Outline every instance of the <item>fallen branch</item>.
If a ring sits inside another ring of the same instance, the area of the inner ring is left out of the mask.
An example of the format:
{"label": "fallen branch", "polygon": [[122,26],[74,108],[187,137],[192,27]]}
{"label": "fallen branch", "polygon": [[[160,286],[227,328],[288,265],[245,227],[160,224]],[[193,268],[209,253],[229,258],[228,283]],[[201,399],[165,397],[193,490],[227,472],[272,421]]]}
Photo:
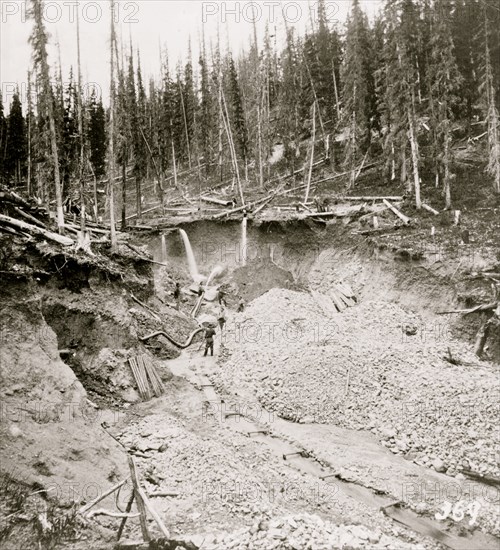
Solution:
{"label": "fallen branch", "polygon": [[150,312],[153,316],[158,322],[162,323],[162,320],[159,314],[157,313],[150,307],[136,298],[131,292],[130,294],[131,298],[139,305]]}
{"label": "fallen branch", "polygon": [[117,518],[135,518],[140,516],[140,514],[138,513],[132,513],[112,512],[105,509],[98,509],[91,512],[87,515],[87,518],[91,519],[93,517],[97,515],[103,515],[112,517]]}
{"label": "fallen branch", "polygon": [[408,225],[411,221],[408,217],[403,214],[389,202],[388,201],[387,199],[383,199],[383,203],[399,218],[403,221],[404,224]]}
{"label": "fallen branch", "polygon": [[435,215],[439,215],[439,212],[428,205],[423,203],[422,203],[421,207]]}
{"label": "fallen branch", "polygon": [[456,310],[446,311],[436,312],[440,315],[447,314],[456,314],[454,313],[468,314],[479,311],[486,311],[495,310],[498,306],[498,302],[494,302],[489,304],[484,304],[476,306],[474,308],[462,310]]}
{"label": "fallen branch", "polygon": [[57,234],[50,231],[8,216],[0,214],[0,221],[8,225],[22,230],[34,235],[41,236],[49,240],[56,242],[65,246],[69,246],[74,244],[74,240],[68,237]]}

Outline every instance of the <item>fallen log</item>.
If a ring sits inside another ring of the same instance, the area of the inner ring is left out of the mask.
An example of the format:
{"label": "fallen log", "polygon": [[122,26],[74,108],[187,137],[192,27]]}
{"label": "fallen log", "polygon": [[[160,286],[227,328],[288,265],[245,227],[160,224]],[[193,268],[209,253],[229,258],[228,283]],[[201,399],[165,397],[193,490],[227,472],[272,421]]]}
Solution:
{"label": "fallen log", "polygon": [[13,235],[18,236],[22,236],[32,241],[33,237],[27,233],[21,231],[17,231],[12,228],[0,225],[0,231]]}
{"label": "fallen log", "polygon": [[383,202],[396,216],[402,220],[404,224],[408,225],[411,222],[410,218],[401,213],[398,209],[393,206],[388,200],[384,198]]}
{"label": "fallen log", "polygon": [[35,225],[44,229],[45,229],[45,224],[33,216],[28,213],[24,212],[24,211],[17,207],[14,207],[14,209],[19,215],[27,220],[28,220]]}
{"label": "fallen log", "polygon": [[0,191],[0,202],[4,201],[19,205],[29,209],[30,207],[31,209],[30,204],[21,197],[15,193],[6,191]]}
{"label": "fallen log", "polygon": [[220,205],[225,206],[229,206],[234,204],[234,202],[229,200],[223,200],[210,197],[209,197],[204,196],[200,197],[202,201],[206,202]]}
{"label": "fallen log", "polygon": [[41,236],[47,239],[58,243],[65,246],[69,246],[74,244],[74,240],[70,238],[50,231],[17,219],[1,214],[0,215],[0,221],[8,225],[22,230],[34,235]]}
{"label": "fallen log", "polygon": [[426,204],[422,203],[421,207],[435,215],[439,215],[439,212],[433,208]]}
{"label": "fallen log", "polygon": [[404,197],[402,196],[341,196],[339,197],[335,197],[335,200],[354,201],[380,201],[389,200],[395,202],[399,202],[403,201]]}
{"label": "fallen log", "polygon": [[461,472],[464,475],[479,482],[487,484],[493,486],[500,486],[500,478],[492,476],[485,476],[471,470],[467,469],[462,469]]}
{"label": "fallen log", "polygon": [[440,315],[447,314],[456,314],[454,313],[469,314],[474,312],[483,311],[487,311],[494,310],[498,307],[499,303],[498,302],[494,302],[489,304],[482,304],[470,309],[460,310],[455,310],[436,312]]}
{"label": "fallen log", "polygon": [[336,212],[330,211],[328,212],[314,212],[307,214],[304,215],[305,218],[322,217],[344,217],[343,213],[342,215]]}
{"label": "fallen log", "polygon": [[[110,230],[106,230],[95,228],[97,227],[91,227],[89,226],[85,229],[89,232],[92,232],[97,234],[101,234],[108,235],[110,232]],[[77,226],[71,223],[65,222],[64,227],[71,229],[75,229],[79,231],[80,231],[80,227]]]}

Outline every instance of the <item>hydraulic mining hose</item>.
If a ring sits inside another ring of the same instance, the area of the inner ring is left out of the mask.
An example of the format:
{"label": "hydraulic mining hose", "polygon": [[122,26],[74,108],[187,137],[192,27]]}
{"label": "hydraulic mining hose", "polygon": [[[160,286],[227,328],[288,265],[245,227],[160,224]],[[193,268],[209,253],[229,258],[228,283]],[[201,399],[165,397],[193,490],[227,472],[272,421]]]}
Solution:
{"label": "hydraulic mining hose", "polygon": [[163,331],[157,331],[143,337],[139,338],[140,341],[145,342],[150,339],[157,336],[161,335],[168,339],[172,344],[181,349],[185,349],[190,346],[196,334],[200,333],[205,329],[199,328],[192,332],[185,344],[178,343],[169,335]]}

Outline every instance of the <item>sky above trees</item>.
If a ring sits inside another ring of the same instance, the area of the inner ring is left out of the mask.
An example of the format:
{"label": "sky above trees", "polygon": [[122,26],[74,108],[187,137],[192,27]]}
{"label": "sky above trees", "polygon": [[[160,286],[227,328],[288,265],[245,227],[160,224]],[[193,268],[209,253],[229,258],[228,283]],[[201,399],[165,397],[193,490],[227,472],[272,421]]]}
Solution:
{"label": "sky above trees", "polygon": [[[197,60],[199,38],[204,27],[207,41],[215,40],[219,26],[223,50],[229,46],[236,56],[250,43],[254,17],[258,34],[261,41],[267,21],[278,46],[282,46],[285,39],[285,24],[302,32],[316,20],[317,2],[301,0],[297,1],[279,0],[253,2],[249,1],[209,2],[197,0],[143,0],[137,1],[119,0],[116,18],[118,34],[127,44],[131,36],[134,46],[140,48],[144,76],[160,76],[160,44],[164,52],[168,49],[169,61],[173,67],[180,58],[184,65],[189,41],[191,38],[193,59]],[[27,71],[31,64],[31,50],[27,41],[32,29],[32,22],[25,15],[25,2],[21,0],[5,0],[0,3],[1,15],[0,54],[0,76],[4,106],[10,105],[16,84],[20,86],[21,100],[25,101]],[[82,39],[82,71],[84,81],[90,85],[95,83],[104,90],[103,99],[107,103],[109,84],[109,34],[110,10],[108,0],[87,1],[80,0],[79,10]],[[67,78],[71,65],[76,58],[76,43],[75,2],[63,0],[46,0],[45,26],[50,34],[49,47],[49,61],[52,67],[58,62],[57,42],[59,42],[63,77]],[[327,13],[331,23],[344,24],[352,4],[351,0],[327,1]],[[377,13],[381,5],[380,0],[361,0],[360,5],[370,18]],[[255,13],[251,4],[258,4]]]}

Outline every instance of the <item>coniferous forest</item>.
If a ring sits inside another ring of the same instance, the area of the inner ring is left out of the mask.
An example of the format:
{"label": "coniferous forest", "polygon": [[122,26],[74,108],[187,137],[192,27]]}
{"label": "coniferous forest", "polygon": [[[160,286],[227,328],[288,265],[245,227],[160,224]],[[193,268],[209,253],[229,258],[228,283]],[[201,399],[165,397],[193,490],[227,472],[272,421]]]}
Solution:
{"label": "coniferous forest", "polygon": [[[183,193],[187,184],[200,191],[227,183],[232,184],[236,201],[245,204],[245,192],[273,189],[281,179],[291,176],[306,179],[312,168],[321,165],[326,174],[345,174],[346,189],[352,189],[362,168],[376,165],[389,193],[402,185],[418,209],[422,203],[422,185],[440,189],[444,208],[451,208],[454,191],[457,143],[474,143],[482,150],[484,175],[494,193],[500,193],[500,9],[495,3],[482,0],[386,0],[376,18],[371,22],[354,0],[347,21],[332,27],[327,20],[324,1],[319,3],[318,17],[302,36],[288,25],[285,44],[281,48],[267,27],[264,36],[250,35],[247,49],[238,57],[224,45],[224,38],[199,41],[199,59],[194,59],[189,45],[183,62],[171,67],[166,50],[162,52],[163,65],[160,76],[142,74],[140,48],[109,29],[111,89],[83,98],[80,54],[64,83],[60,65],[48,58],[47,45],[50,40],[42,18],[43,0],[29,0],[29,15],[34,26],[30,40],[34,62],[28,73],[28,102],[23,106],[18,93],[13,96],[9,110],[0,103],[0,172],[3,185],[23,189],[46,205],[54,204],[61,225],[63,204],[79,203],[95,217],[109,217],[109,208],[121,204],[122,225],[126,225],[127,207],[140,216],[146,205],[164,201],[165,191],[171,187]],[[99,184],[111,179],[106,202],[98,197]]]}

